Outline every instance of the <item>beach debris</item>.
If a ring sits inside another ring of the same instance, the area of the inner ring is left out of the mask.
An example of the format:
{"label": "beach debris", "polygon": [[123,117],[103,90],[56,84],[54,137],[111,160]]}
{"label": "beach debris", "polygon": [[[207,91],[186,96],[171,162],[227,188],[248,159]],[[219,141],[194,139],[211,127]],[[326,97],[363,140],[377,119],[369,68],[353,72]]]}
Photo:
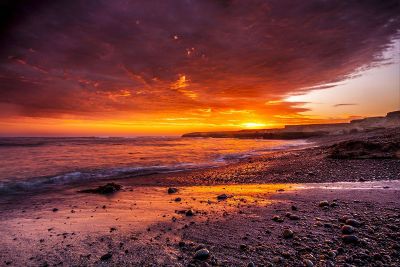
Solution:
{"label": "beach debris", "polygon": [[105,185],[90,189],[86,189],[78,191],[80,193],[84,193],[103,194],[111,194],[121,190],[122,186],[118,184],[111,182],[113,183],[108,183]]}
{"label": "beach debris", "polygon": [[167,192],[169,193],[167,194],[173,194],[178,192],[178,189],[173,187],[169,187],[171,188],[168,188]]}
{"label": "beach debris", "polygon": [[352,226],[348,225],[344,225],[343,227],[342,225],[341,232],[344,234],[352,234],[354,232],[354,228]]}
{"label": "beach debris", "polygon": [[329,202],[326,200],[321,201],[319,203],[319,207],[325,207],[329,206]]}
{"label": "beach debris", "polygon": [[343,242],[348,244],[353,243],[358,243],[359,240],[357,236],[353,235],[342,235],[342,238]]}
{"label": "beach debris", "polygon": [[194,258],[200,260],[205,260],[209,258],[210,254],[209,250],[205,249],[207,248],[203,248],[198,250],[195,252]]}
{"label": "beach debris", "polygon": [[285,229],[283,232],[282,236],[286,239],[293,238],[294,234],[292,230],[288,229]]}
{"label": "beach debris", "polygon": [[107,253],[101,256],[100,260],[102,261],[106,261],[112,258],[112,253],[110,252],[108,253]]}

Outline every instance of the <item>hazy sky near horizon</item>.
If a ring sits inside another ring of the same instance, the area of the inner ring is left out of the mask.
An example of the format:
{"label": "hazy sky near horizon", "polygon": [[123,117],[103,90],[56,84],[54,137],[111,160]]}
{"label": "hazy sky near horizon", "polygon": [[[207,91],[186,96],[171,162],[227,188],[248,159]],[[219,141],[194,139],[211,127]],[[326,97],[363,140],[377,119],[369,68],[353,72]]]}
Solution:
{"label": "hazy sky near horizon", "polygon": [[3,1],[0,5],[1,14],[0,43],[0,135],[115,135],[178,134],[189,131],[279,127],[288,124],[348,121],[352,118],[381,115],[400,108],[400,66],[399,53],[400,5],[398,0],[330,1],[252,0],[248,1],[228,0],[135,1],[119,0],[115,1],[90,0],[86,1]]}

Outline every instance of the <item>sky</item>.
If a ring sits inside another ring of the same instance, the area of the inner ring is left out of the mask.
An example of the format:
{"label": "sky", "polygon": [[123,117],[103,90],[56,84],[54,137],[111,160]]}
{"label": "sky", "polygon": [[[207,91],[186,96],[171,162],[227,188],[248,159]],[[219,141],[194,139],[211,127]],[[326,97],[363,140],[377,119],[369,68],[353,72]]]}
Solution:
{"label": "sky", "polygon": [[0,5],[0,136],[93,136],[175,135],[190,132],[282,127],[288,124],[332,123],[370,116],[382,116],[391,111],[400,109],[400,2],[396,0],[335,1],[323,0],[296,1],[290,0],[182,0],[48,1],[2,1]]}

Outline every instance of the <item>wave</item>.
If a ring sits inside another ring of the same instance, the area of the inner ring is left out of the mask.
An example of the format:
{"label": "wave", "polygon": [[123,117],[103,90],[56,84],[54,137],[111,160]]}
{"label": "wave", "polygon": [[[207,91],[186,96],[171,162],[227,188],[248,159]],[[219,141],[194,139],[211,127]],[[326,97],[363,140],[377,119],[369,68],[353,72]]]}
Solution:
{"label": "wave", "polygon": [[77,171],[51,176],[45,176],[33,178],[26,180],[0,182],[0,193],[16,193],[22,191],[28,191],[43,190],[56,185],[64,185],[69,184],[112,179],[120,179],[138,176],[162,173],[176,172],[193,169],[204,167],[212,167],[212,164],[204,164],[182,163],[171,166],[153,166],[131,167],[114,168],[95,170]]}

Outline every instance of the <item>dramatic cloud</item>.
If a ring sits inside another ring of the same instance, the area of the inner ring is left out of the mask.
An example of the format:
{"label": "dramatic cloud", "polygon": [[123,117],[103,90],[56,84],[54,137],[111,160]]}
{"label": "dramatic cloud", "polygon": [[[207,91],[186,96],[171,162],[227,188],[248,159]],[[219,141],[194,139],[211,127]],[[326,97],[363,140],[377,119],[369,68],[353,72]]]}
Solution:
{"label": "dramatic cloud", "polygon": [[281,0],[263,1],[195,0],[169,1],[111,1],[89,0],[84,1],[56,1],[6,2],[3,7],[4,19],[1,29],[0,57],[0,110],[2,114],[32,117],[55,117],[67,116],[87,118],[107,118],[183,120],[188,117],[201,120],[218,116],[231,118],[247,112],[258,118],[295,114],[305,110],[294,103],[281,102],[287,95],[303,93],[316,88],[328,88],[330,83],[341,81],[359,69],[382,63],[381,53],[399,33],[399,0],[303,1]]}

